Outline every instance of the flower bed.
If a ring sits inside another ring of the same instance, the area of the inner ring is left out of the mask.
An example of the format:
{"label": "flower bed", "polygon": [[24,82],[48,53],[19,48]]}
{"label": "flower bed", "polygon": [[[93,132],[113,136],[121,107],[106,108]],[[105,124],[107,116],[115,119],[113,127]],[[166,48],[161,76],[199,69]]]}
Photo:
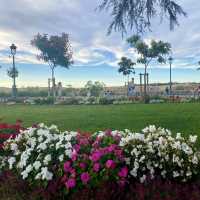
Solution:
{"label": "flower bed", "polygon": [[2,172],[9,170],[15,176],[19,177],[25,184],[31,186],[30,190],[46,199],[62,199],[66,198],[73,199],[132,199],[136,200],[157,199],[187,199],[195,200],[200,199],[200,185],[199,181],[200,169],[200,153],[197,147],[197,136],[182,137],[180,133],[173,136],[169,130],[150,126],[142,130],[141,133],[134,133],[128,130],[122,131],[103,131],[91,134],[76,132],[60,132],[56,126],[47,127],[43,123],[35,127],[30,128],[22,132],[14,138],[9,138],[4,144],[4,154],[0,159],[0,168]]}
{"label": "flower bed", "polygon": [[12,137],[13,138],[15,138],[17,134],[19,134],[21,130],[25,130],[24,129],[22,126],[22,122],[19,120],[17,120],[15,124],[0,123],[0,149],[2,149],[3,143],[8,139]]}

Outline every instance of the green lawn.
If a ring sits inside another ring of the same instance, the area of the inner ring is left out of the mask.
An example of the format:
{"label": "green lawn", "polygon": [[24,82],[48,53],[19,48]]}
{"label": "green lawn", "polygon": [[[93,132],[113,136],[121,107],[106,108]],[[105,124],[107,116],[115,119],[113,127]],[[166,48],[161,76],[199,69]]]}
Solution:
{"label": "green lawn", "polygon": [[49,124],[56,124],[63,130],[75,130],[80,129],[86,131],[95,131],[109,128],[114,129],[123,129],[128,128],[132,130],[137,131],[149,124],[153,124],[171,129],[173,131],[181,132],[189,134],[190,133],[200,133],[200,104],[153,104],[149,105],[139,104],[133,105],[120,105],[98,106],[32,106],[16,105],[12,106],[0,105],[0,117],[1,121],[12,123],[17,119],[23,120],[25,127],[30,126],[34,123],[43,122]]}

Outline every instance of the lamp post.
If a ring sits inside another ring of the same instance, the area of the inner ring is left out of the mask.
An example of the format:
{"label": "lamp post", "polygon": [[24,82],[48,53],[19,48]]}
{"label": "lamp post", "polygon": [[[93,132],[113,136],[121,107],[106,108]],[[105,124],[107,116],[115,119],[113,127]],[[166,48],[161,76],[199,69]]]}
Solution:
{"label": "lamp post", "polygon": [[169,60],[170,68],[170,82],[169,87],[170,87],[169,91],[170,97],[172,94],[172,66],[173,58],[170,56],[168,60]]}
{"label": "lamp post", "polygon": [[12,57],[13,61],[13,81],[12,92],[12,96],[15,100],[17,95],[16,80],[16,73],[15,60],[16,50],[17,48],[13,43],[10,47]]}

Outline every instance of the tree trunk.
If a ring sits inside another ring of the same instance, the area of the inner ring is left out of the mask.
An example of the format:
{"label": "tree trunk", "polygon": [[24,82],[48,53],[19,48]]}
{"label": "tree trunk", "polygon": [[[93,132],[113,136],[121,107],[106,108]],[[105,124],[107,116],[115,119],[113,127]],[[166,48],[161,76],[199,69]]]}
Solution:
{"label": "tree trunk", "polygon": [[55,93],[55,78],[54,74],[55,66],[53,66],[52,68],[51,66],[52,78],[52,96],[55,101],[56,94]]}
{"label": "tree trunk", "polygon": [[145,69],[144,78],[144,102],[147,103],[147,65],[145,65]]}

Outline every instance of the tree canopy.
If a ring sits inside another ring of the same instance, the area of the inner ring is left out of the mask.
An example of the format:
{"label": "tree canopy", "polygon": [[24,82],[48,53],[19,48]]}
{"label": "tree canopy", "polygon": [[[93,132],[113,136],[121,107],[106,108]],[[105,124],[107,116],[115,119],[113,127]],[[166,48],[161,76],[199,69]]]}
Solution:
{"label": "tree canopy", "polygon": [[123,56],[118,64],[119,66],[118,72],[123,74],[125,76],[130,75],[132,72],[134,75],[135,71],[135,70],[133,66],[135,65],[134,61],[133,63],[131,59],[124,57]]}
{"label": "tree canopy", "polygon": [[108,34],[110,34],[113,30],[122,32],[122,34],[126,33],[128,29],[135,31],[136,34],[140,34],[145,32],[150,29],[153,18],[158,18],[158,16],[161,20],[164,18],[169,19],[169,23],[170,29],[174,29],[173,28],[180,23],[178,23],[178,16],[186,16],[186,14],[182,8],[177,2],[177,0],[103,0],[99,6],[99,10],[109,10],[112,17],[112,20],[108,29]]}
{"label": "tree canopy", "polygon": [[40,60],[44,60],[42,61],[49,63],[50,66],[54,68],[55,67],[59,65],[60,66],[67,68],[73,63],[72,56],[72,52],[71,45],[70,43],[68,34],[64,33],[63,32],[61,36],[48,36],[48,34],[43,34],[42,36],[39,32],[30,43],[37,48],[41,53],[36,57]]}
{"label": "tree canopy", "polygon": [[90,92],[90,96],[97,97],[99,97],[102,91],[104,90],[105,84],[98,81],[97,81],[93,83],[92,81],[88,81],[85,86],[86,89],[88,89],[86,90]]}
{"label": "tree canopy", "polygon": [[165,63],[166,61],[166,60],[165,56],[170,53],[171,49],[171,44],[166,42],[160,41],[151,40],[150,44],[145,43],[141,38],[140,36],[136,35],[133,36],[127,39],[127,41],[130,45],[132,47],[135,49],[139,56],[137,60],[137,63],[144,64],[146,68],[152,60],[157,60],[158,63]]}

